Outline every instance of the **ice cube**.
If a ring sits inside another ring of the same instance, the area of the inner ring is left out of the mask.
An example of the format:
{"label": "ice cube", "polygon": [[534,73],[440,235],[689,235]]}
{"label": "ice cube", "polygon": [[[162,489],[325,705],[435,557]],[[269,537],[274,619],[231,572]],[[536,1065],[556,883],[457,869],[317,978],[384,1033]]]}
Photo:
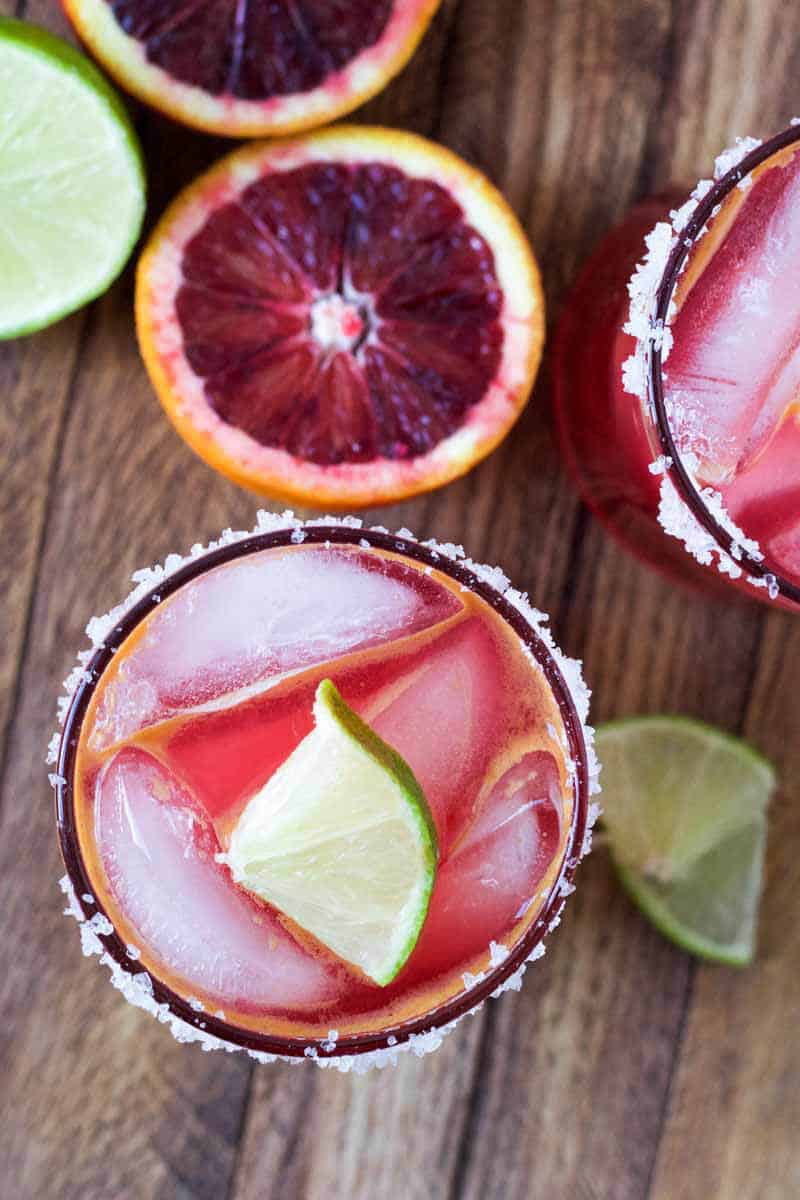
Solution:
{"label": "ice cube", "polygon": [[797,464],[800,459],[800,406],[796,406],[787,413],[766,449],[728,485],[720,489],[725,507],[733,519],[758,545],[767,558],[783,575],[800,583],[800,484],[797,473]]}
{"label": "ice cube", "polygon": [[428,627],[457,610],[459,602],[447,589],[412,568],[356,550],[306,546],[243,557],[204,574],[185,586],[150,615],[137,643],[112,671],[98,704],[90,745],[98,751],[175,712],[207,703],[280,674]]}
{"label": "ice cube", "polygon": [[414,669],[391,685],[365,715],[380,736],[396,749],[412,767],[432,810],[440,838],[440,850],[445,854],[472,811],[484,774],[505,733],[503,724],[505,701],[501,693],[502,677],[498,649],[485,624],[471,617],[440,637]]}
{"label": "ice cube", "polygon": [[485,799],[473,823],[452,854],[439,868],[428,916],[407,969],[410,977],[442,972],[471,961],[506,934],[530,907],[540,883],[561,845],[562,796],[559,771],[554,757],[547,751],[531,751],[504,774]]}
{"label": "ice cube", "polygon": [[342,969],[315,957],[290,936],[274,913],[246,895],[232,883],[228,870],[213,859],[220,847],[205,817],[174,776],[151,756],[138,749],[126,748],[116,754],[98,780],[95,810],[95,829],[99,854],[113,894],[134,930],[137,946],[185,982],[187,994],[203,993],[212,1007],[230,1005],[242,1011],[314,1006],[335,998],[343,986]]}
{"label": "ice cube", "polygon": [[[702,481],[716,485],[729,480],[766,445],[795,395],[800,374],[800,153],[785,163],[765,170],[745,194],[737,193],[721,211],[709,233],[698,242],[683,283],[688,290],[672,325],[674,342],[667,366],[666,392],[680,449],[698,454]],[[732,224],[728,219],[739,204]]]}
{"label": "ice cube", "polygon": [[486,767],[504,732],[503,700],[499,693],[499,668],[494,641],[478,621],[470,618],[442,630],[435,629],[382,648],[378,657],[349,657],[311,668],[302,677],[215,711],[192,713],[173,726],[160,752],[214,822],[216,831],[224,845],[243,804],[261,787],[313,727],[313,703],[318,682],[331,677],[347,701],[412,764],[434,810],[444,847],[471,813]]}

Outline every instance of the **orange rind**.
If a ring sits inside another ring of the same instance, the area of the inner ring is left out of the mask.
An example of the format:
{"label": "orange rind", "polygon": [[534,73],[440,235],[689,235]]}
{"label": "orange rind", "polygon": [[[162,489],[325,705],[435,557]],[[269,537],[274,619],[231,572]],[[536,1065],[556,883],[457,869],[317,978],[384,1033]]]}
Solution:
{"label": "orange rind", "polygon": [[438,487],[466,473],[503,440],[527,401],[539,364],[544,334],[544,305],[538,269],[528,240],[508,204],[484,176],[448,150],[416,135],[380,128],[339,126],[299,138],[247,146],[226,157],[183,192],[163,215],[142,256],[137,273],[136,318],[141,351],[158,397],[179,434],[207,463],[232,480],[262,495],[335,511],[391,503]]}
{"label": "orange rind", "polygon": [[159,6],[145,0],[63,0],[64,8],[78,35],[96,58],[125,90],[177,121],[208,132],[231,137],[258,137],[291,134],[327,123],[353,110],[384,88],[410,59],[442,0],[365,0],[361,3],[306,0],[301,4],[270,6],[262,0],[244,6],[232,0],[190,0]]}

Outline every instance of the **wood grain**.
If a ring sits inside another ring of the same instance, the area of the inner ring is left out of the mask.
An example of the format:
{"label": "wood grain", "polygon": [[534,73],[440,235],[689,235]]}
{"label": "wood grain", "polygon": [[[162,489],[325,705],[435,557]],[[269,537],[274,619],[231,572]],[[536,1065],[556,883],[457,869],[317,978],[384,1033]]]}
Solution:
{"label": "wood grain", "polygon": [[[230,526],[251,526],[256,502],[207,470],[173,435],[153,398],[134,345],[130,269],[102,302],[44,334],[0,347],[1,532],[7,552],[0,561],[0,726],[7,732],[0,785],[0,906],[5,970],[0,974],[0,1165],[16,1200],[256,1200],[718,1200],[786,1200],[800,1193],[798,1001],[798,824],[800,635],[792,618],[679,593],[623,554],[581,509],[560,467],[550,432],[547,362],[528,410],[504,446],[467,478],[436,494],[379,514],[382,522],[465,544],[473,555],[499,563],[551,616],[561,645],[584,659],[598,719],[639,711],[685,711],[746,735],[776,761],[784,784],[773,811],[759,960],[747,973],[699,966],[658,937],[618,890],[601,849],[584,867],[562,926],[520,992],[493,1003],[455,1032],[436,1055],[362,1078],[287,1066],[254,1069],[248,1061],[179,1046],[152,1020],[123,1004],[95,964],[80,959],[76,931],[60,916],[59,865],[42,762],[60,680],[72,662],[87,618],[118,600],[133,569]],[[714,156],[735,133],[768,133],[790,118],[800,58],[800,18],[778,0],[447,0],[410,66],[355,119],[401,125],[440,139],[482,167],[506,192],[531,235],[542,265],[551,326],[575,271],[598,237],[639,194],[708,173]],[[150,167],[150,225],[179,187],[227,148],[221,140],[197,136],[134,108]],[[28,18],[64,33],[65,22],[54,2],[17,4]]]}
{"label": "wood grain", "polygon": [[3,456],[3,485],[0,491],[0,539],[6,551],[0,558],[0,592],[5,600],[0,611],[0,758],[2,762],[7,725],[14,705],[22,656],[26,639],[30,600],[36,576],[53,473],[58,456],[63,426],[78,358],[81,330],[86,317],[79,314],[37,338],[10,344],[0,355],[0,393],[4,399],[0,412],[0,444]]}
{"label": "wood grain", "polygon": [[800,927],[796,918],[800,875],[796,850],[800,836],[800,722],[796,697],[800,683],[800,631],[791,618],[776,614],[769,616],[753,689],[743,723],[745,736],[782,766],[782,786],[772,805],[767,862],[767,884],[761,916],[758,968],[740,973],[704,966],[699,968],[653,1189],[654,1200],[693,1200],[697,1196],[757,1196],[769,1200],[780,1200],[800,1194],[800,1154],[791,1130],[798,1130],[800,1059],[797,1031],[800,1020]]}

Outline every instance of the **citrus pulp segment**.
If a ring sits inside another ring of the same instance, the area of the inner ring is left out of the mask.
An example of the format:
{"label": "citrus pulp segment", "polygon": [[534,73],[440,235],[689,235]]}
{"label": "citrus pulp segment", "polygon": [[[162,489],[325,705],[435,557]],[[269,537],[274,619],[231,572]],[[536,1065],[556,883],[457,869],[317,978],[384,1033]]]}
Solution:
{"label": "citrus pulp segment", "polygon": [[425,796],[408,764],[347,705],[333,683],[327,678],[317,688],[314,706],[315,727],[245,807],[233,831],[226,859],[236,881],[280,910],[347,962],[355,965],[382,987],[393,981],[415,947],[429,905],[437,861],[436,829]]}
{"label": "citrus pulp segment", "polygon": [[745,965],[753,956],[766,834],[766,807],[776,779],[771,764],[742,741],[696,721],[668,715],[619,720],[597,730],[597,748],[603,767],[604,818],[612,855],[621,880],[635,901],[666,936],[694,954],[734,965]]}
{"label": "citrus pulp segment", "polygon": [[144,211],[145,175],[137,140],[122,103],[93,65],[72,47],[43,30],[12,19],[0,18],[0,109],[4,131],[0,145],[0,338],[14,337],[46,326],[100,294],[120,272],[138,235]]}
{"label": "citrus pulp segment", "polygon": [[437,487],[465,473],[503,439],[526,402],[541,356],[544,308],[538,271],[529,243],[505,200],[483,176],[449,151],[415,135],[385,129],[342,126],[294,140],[246,147],[230,155],[185,191],[166,212],[142,255],[137,278],[137,325],[142,353],[160,400],[177,430],[201,457],[234,481],[266,495],[337,509],[387,503]]}
{"label": "citrus pulp segment", "polygon": [[290,4],[276,4],[261,0],[187,0],[175,5],[157,5],[145,0],[64,0],[65,9],[77,32],[96,57],[126,90],[177,120],[209,132],[244,137],[285,134],[319,126],[351,111],[383,88],[408,61],[432,19],[441,0],[295,0]]}

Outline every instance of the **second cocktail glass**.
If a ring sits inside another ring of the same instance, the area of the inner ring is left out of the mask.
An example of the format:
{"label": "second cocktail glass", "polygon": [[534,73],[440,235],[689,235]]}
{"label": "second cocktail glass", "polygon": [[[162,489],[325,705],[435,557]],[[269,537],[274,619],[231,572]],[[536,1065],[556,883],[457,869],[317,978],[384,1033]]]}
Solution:
{"label": "second cocktail glass", "polygon": [[[584,499],[627,548],[681,582],[753,596],[784,608],[800,608],[800,496],[796,466],[800,458],[800,287],[796,270],[800,252],[800,128],[793,126],[764,144],[746,140],[718,159],[715,181],[701,183],[684,206],[673,194],[644,201],[602,243],[580,276],[560,323],[555,346],[555,398],[561,445]],[[647,256],[628,284],[647,234]]]}

